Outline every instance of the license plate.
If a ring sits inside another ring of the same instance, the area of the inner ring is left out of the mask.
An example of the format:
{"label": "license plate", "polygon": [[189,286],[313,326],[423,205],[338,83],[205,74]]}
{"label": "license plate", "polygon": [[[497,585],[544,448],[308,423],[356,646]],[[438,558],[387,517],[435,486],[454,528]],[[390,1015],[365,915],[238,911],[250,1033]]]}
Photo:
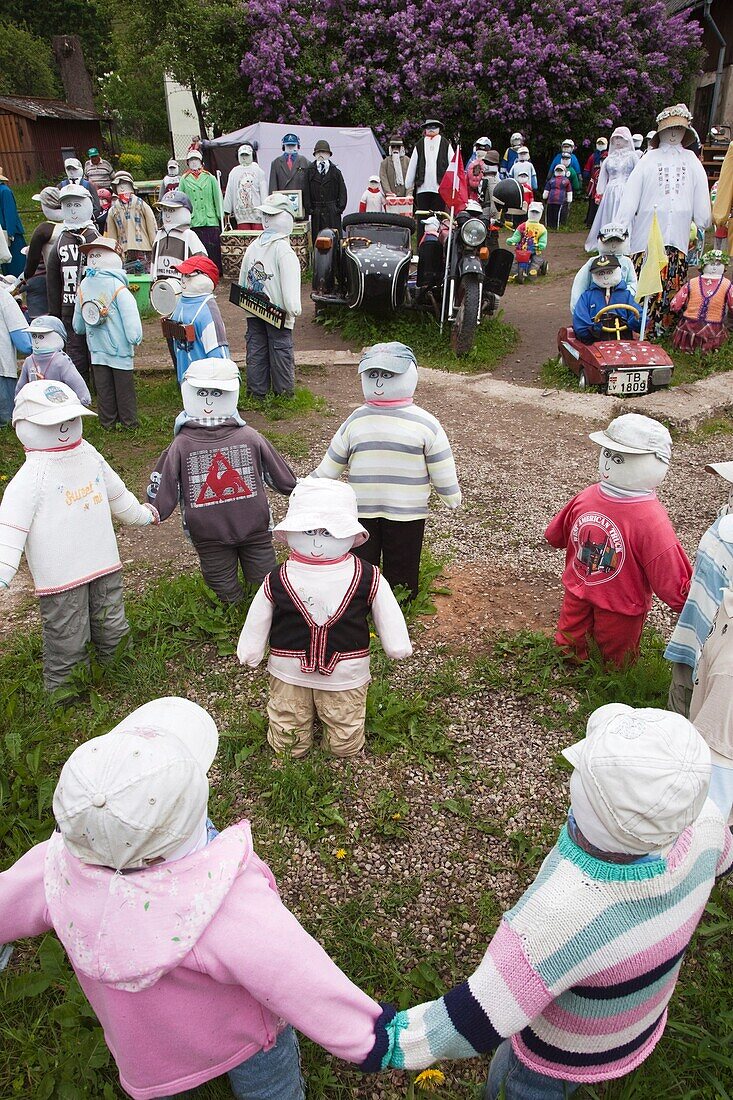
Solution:
{"label": "license plate", "polygon": [[649,371],[638,371],[634,372],[615,372],[608,375],[608,394],[635,395],[644,394],[648,391],[649,381]]}

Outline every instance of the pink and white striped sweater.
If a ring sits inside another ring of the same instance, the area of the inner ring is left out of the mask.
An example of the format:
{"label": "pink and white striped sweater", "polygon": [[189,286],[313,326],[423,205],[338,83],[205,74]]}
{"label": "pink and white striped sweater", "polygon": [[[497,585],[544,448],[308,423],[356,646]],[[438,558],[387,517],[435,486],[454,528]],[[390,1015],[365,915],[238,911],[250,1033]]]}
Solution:
{"label": "pink and white striped sweater", "polygon": [[470,978],[439,999],[397,1014],[387,1008],[378,1022],[375,1052],[382,1054],[382,1067],[421,1069],[440,1059],[470,1058],[491,1051],[510,1035],[516,1055],[531,1069],[551,1077],[576,1082],[596,1082],[623,1076],[648,1057],[665,1029],[667,1010],[687,946],[701,917],[716,878],[733,867],[731,835],[716,807],[708,800],[698,820],[682,834],[666,857],[622,865],[597,860],[575,845],[565,826],[535,880],[511,911],[506,913],[478,968]]}

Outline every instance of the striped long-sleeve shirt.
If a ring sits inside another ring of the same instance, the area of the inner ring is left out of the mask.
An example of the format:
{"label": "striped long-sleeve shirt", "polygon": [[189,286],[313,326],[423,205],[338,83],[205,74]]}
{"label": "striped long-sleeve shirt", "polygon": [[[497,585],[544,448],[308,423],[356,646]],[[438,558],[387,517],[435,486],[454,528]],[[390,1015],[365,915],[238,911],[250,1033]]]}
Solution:
{"label": "striped long-sleeve shirt", "polygon": [[506,913],[476,972],[440,999],[394,1015],[387,1008],[378,1022],[376,1045],[364,1068],[388,1067],[420,1069],[440,1059],[466,1058],[489,1052],[511,1035],[514,1052],[529,1068],[553,1078],[575,1082],[595,1082],[624,1076],[650,1054],[665,1029],[667,1010],[686,949],[704,909],[716,877],[729,871],[733,862],[731,835],[716,807],[708,799],[698,820],[682,833],[666,857],[627,865],[614,864],[593,858],[573,843],[565,826],[536,879],[512,910]]}
{"label": "striped long-sleeve shirt", "polygon": [[390,408],[365,404],[356,410],[337,430],[322,461],[312,476],[338,479],[348,466],[348,481],[356,493],[359,516],[363,518],[383,518],[401,521],[421,520],[427,517],[431,483],[447,507],[456,508],[462,503],[452,451],[444,430],[434,416],[414,404]]}
{"label": "striped long-sleeve shirt", "polygon": [[697,551],[689,593],[664,654],[668,661],[687,665],[694,669],[719,607],[724,590],[733,585],[733,516],[726,515],[719,518],[704,532]]}

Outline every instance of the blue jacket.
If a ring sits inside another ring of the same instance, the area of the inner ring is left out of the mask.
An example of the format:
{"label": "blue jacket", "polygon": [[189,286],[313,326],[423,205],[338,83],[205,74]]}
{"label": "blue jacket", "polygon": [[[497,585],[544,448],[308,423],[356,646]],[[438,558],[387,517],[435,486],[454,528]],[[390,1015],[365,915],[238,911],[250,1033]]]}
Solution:
{"label": "blue jacket", "polygon": [[[593,318],[603,306],[616,304],[632,305],[638,309],[638,304],[622,279],[618,285],[612,288],[609,301],[606,301],[606,290],[595,285],[581,294],[573,312],[573,329],[576,336],[584,343],[592,343],[596,341],[615,338],[612,333],[604,333],[601,327],[603,323],[609,326],[613,323],[614,314],[610,314],[598,324],[593,324]],[[627,311],[619,311],[618,316],[621,321],[626,323],[633,332],[640,332],[641,317]]]}
{"label": "blue jacket", "polygon": [[[579,180],[582,180],[582,173],[580,164],[576,155],[573,153],[570,158],[570,165],[576,172]],[[548,172],[548,177],[551,176],[556,165],[562,163],[561,153],[557,153],[551,163]]]}
{"label": "blue jacket", "polygon": [[191,362],[207,358],[230,358],[230,353],[227,338],[222,318],[214,294],[191,297],[180,297],[170,320],[193,326],[193,338],[192,342],[174,341],[178,381],[180,383]]}
{"label": "blue jacket", "polygon": [[[87,270],[77,289],[77,298],[72,321],[74,331],[79,335],[86,334],[91,363],[123,370],[133,370],[134,347],[142,341],[142,324],[135,300],[128,286],[128,277],[123,271]],[[88,301],[95,301],[110,311],[105,320],[95,325],[87,325],[82,315],[81,306]]]}

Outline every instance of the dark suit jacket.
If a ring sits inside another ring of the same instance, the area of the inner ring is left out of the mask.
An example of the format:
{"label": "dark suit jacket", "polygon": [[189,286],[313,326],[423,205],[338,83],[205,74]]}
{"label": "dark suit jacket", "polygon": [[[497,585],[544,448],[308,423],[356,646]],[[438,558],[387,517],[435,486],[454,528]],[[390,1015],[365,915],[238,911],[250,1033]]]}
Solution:
{"label": "dark suit jacket", "polygon": [[303,156],[298,154],[294,162],[292,169],[288,169],[287,162],[284,155],[274,159],[271,164],[269,182],[270,193],[287,190],[303,190],[304,186],[305,172],[309,165],[309,161]]}
{"label": "dark suit jacket", "polygon": [[311,216],[311,232],[314,240],[320,230],[324,228],[341,229],[341,215],[347,203],[347,191],[344,179],[338,167],[331,163],[327,172],[321,175],[315,162],[310,164],[306,172],[303,193],[306,214]]}

